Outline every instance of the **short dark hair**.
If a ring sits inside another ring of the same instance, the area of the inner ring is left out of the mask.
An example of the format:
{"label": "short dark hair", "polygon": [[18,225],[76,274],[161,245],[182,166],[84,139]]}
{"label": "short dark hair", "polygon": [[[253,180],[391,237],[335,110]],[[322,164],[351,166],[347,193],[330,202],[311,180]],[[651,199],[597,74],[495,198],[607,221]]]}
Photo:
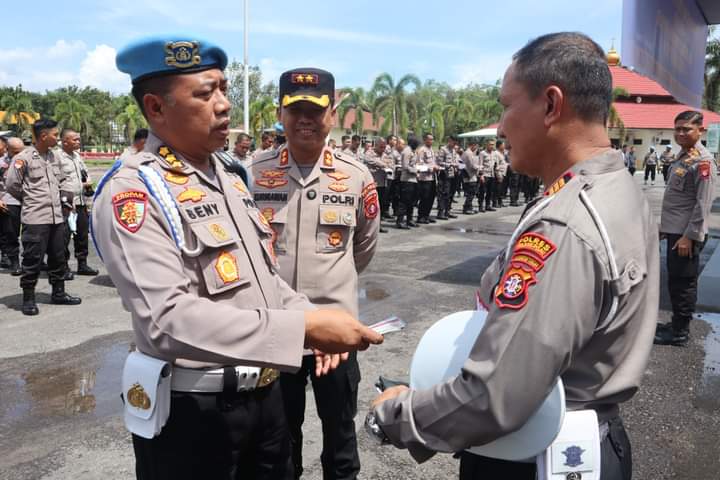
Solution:
{"label": "short dark hair", "polygon": [[351,141],[361,141],[361,137],[358,135],[356,134],[352,136]]}
{"label": "short dark hair", "polygon": [[147,139],[149,134],[149,133],[148,129],[144,128],[140,128],[135,131],[133,138],[133,142],[135,143],[141,140]]}
{"label": "short dark hair", "polygon": [[675,117],[674,122],[683,121],[689,122],[695,125],[702,126],[704,121],[704,117],[702,112],[693,110],[687,110],[680,113]]}
{"label": "short dark hair", "polygon": [[67,135],[71,133],[78,133],[75,129],[69,128],[63,128],[61,132],[60,133],[60,137],[61,139],[65,137]]}
{"label": "short dark hair", "polygon": [[3,136],[0,136],[0,143],[7,144],[8,142],[7,143],[7,138]]}
{"label": "short dark hair", "polygon": [[496,142],[496,147],[498,147],[505,144],[505,141],[501,139],[497,139]]}
{"label": "short dark hair", "polygon": [[163,76],[152,77],[133,84],[131,93],[138,105],[143,115],[147,118],[143,102],[143,97],[147,94],[152,94],[160,96],[164,96],[169,95],[175,75],[165,75]]}
{"label": "short dark hair", "polygon": [[513,55],[515,70],[518,80],[523,83],[532,98],[536,98],[547,85],[556,85],[561,88],[573,109],[582,120],[606,124],[612,99],[612,79],[605,54],[601,47],[588,36],[577,32],[561,32],[541,36],[533,40]]}
{"label": "short dark hair", "polygon": [[246,133],[243,132],[239,134],[235,141],[235,144],[245,140],[251,140],[251,136]]}
{"label": "short dark hair", "polygon": [[397,138],[396,135],[391,134],[386,137],[386,142],[389,143],[391,142],[392,138]]}
{"label": "short dark hair", "polygon": [[341,141],[344,142],[346,140],[350,139],[350,136],[348,135],[344,135],[341,137]]}
{"label": "short dark hair", "polygon": [[261,140],[264,141],[270,139],[271,139],[274,137],[274,133],[268,132],[263,132],[261,135]]}
{"label": "short dark hair", "polygon": [[40,137],[38,136],[44,131],[52,129],[57,127],[58,123],[50,118],[40,118],[33,123],[32,129],[36,139]]}
{"label": "short dark hair", "polygon": [[428,138],[429,136],[433,136],[433,134],[429,132],[425,132],[422,137],[423,139],[424,140]]}
{"label": "short dark hair", "polygon": [[448,137],[448,141],[449,140],[457,142],[459,141],[459,137],[456,135],[451,135]]}
{"label": "short dark hair", "polygon": [[413,135],[408,137],[407,141],[407,145],[413,150],[417,149],[419,145],[419,140]]}

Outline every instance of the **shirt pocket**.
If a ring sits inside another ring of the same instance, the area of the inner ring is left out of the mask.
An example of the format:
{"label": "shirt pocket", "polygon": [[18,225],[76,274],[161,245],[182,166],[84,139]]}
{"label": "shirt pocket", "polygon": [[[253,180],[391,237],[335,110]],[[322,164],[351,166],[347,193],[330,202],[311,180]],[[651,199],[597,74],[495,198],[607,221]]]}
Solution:
{"label": "shirt pocket", "polygon": [[187,248],[200,250],[196,257],[207,290],[210,295],[215,295],[250,284],[250,263],[245,255],[244,249],[240,248],[240,241],[233,236],[231,227],[227,221],[219,219],[213,221],[190,224],[189,227],[196,243],[195,249],[189,244]]}
{"label": "shirt pocket", "polygon": [[28,165],[26,172],[28,178],[35,181],[39,180],[44,177],[45,177],[46,173],[44,165],[38,164],[34,164],[32,165]]}
{"label": "shirt pocket", "polygon": [[345,252],[356,227],[356,210],[352,207],[346,207],[325,205],[320,207],[318,228],[316,239],[316,253],[326,253]]}
{"label": "shirt pocket", "polygon": [[688,174],[687,170],[684,170],[682,174],[675,173],[674,171],[670,179],[670,189],[677,191],[684,191],[685,187],[686,181]]}

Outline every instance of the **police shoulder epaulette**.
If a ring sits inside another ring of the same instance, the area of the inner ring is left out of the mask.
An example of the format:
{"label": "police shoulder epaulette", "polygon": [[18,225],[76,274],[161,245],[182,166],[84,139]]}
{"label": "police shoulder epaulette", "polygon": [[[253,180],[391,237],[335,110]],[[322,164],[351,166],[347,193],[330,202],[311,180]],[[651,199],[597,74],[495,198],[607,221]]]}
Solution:
{"label": "police shoulder epaulette", "polygon": [[184,239],[184,235],[178,207],[167,185],[158,172],[147,166],[143,165],[138,168],[140,178],[148,189],[150,196],[154,198],[160,207],[162,213],[170,228],[173,239],[178,249],[183,250],[185,244]]}

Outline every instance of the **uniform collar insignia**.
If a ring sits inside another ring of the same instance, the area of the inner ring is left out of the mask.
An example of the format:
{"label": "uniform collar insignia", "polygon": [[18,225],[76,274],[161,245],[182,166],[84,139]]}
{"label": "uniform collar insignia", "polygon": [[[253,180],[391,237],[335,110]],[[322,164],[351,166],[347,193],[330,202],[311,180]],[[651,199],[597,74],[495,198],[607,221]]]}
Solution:
{"label": "uniform collar insignia", "polygon": [[331,152],[328,150],[324,150],[323,154],[323,158],[322,167],[325,168],[333,168],[333,160]]}
{"label": "uniform collar insignia", "polygon": [[561,177],[557,180],[545,191],[544,195],[547,196],[553,195],[563,188],[574,176],[572,172],[568,171]]}
{"label": "uniform collar insignia", "polygon": [[286,147],[281,151],[280,158],[279,167],[287,167],[289,164],[289,153]]}

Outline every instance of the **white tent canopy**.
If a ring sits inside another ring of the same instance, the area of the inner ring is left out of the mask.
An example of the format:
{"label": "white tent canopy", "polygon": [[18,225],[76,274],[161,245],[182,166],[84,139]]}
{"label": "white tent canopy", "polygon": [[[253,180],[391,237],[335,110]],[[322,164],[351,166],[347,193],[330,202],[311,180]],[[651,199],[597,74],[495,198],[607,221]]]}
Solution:
{"label": "white tent canopy", "polygon": [[5,131],[0,131],[0,136],[8,136],[12,134],[13,132],[9,130]]}
{"label": "white tent canopy", "polygon": [[463,133],[457,136],[461,138],[479,137],[483,137],[496,136],[497,134],[497,128],[485,128],[478,130]]}

